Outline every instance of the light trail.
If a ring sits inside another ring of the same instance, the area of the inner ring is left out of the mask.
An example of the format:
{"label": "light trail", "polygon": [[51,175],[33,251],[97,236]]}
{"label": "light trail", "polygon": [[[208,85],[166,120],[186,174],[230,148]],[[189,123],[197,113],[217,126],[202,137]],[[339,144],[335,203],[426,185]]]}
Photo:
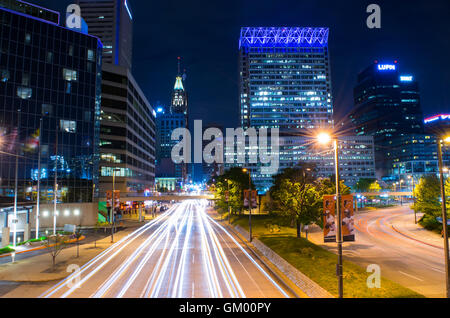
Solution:
{"label": "light trail", "polygon": [[[228,231],[207,214],[205,201],[189,200],[173,207],[164,214],[123,238],[83,266],[79,272],[71,275],[44,293],[40,297],[76,297],[80,294],[95,298],[106,297],[121,298],[134,295],[141,298],[170,297],[190,297],[204,293],[206,297],[219,298],[227,297],[236,298],[245,298],[247,291],[264,295],[268,288],[273,295],[281,295],[289,297],[284,291]],[[243,285],[239,278],[244,278],[252,284]],[[189,260],[196,258],[200,260],[195,263]],[[266,284],[263,292],[260,283]],[[262,273],[255,276],[255,270]],[[78,282],[71,284],[78,277]]]}
{"label": "light trail", "polygon": [[[70,275],[59,283],[44,293],[38,298],[49,298],[57,292],[62,288],[67,285],[79,276],[81,277],[82,274],[101,260],[114,250],[124,243],[124,245],[104,262],[102,267],[107,264],[110,260],[126,247],[139,237],[146,231],[150,229],[160,223],[166,218],[167,218],[175,211],[177,207],[173,207],[170,211],[170,208],[164,218],[160,218],[153,220],[144,226],[133,232],[128,235],[95,257],[90,261],[81,267],[79,272],[76,272]],[[74,290],[81,287],[82,281],[81,280],[79,283],[70,289]]]}

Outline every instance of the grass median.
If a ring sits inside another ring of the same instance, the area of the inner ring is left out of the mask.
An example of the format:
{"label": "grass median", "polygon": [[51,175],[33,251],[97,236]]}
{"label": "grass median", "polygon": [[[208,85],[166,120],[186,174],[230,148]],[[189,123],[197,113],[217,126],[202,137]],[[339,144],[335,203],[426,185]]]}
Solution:
{"label": "grass median", "polygon": [[[252,216],[252,229],[253,235],[304,274],[335,296],[338,296],[336,269],[337,255],[324,249],[303,238],[297,238],[295,229],[288,226],[283,220],[269,216]],[[370,274],[362,267],[354,263],[344,260],[344,297],[349,298],[420,298],[424,296],[385,278],[381,278],[381,288],[368,288],[367,283],[367,279]],[[234,216],[232,222],[236,225],[248,230],[248,216]]]}

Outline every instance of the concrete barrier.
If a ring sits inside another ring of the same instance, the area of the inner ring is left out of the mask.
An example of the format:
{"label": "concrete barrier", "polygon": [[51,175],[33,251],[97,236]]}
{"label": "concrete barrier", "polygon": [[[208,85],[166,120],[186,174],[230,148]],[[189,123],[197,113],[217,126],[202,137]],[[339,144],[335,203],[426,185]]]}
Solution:
{"label": "concrete barrier", "polygon": [[[313,281],[277,254],[271,249],[255,238],[253,238],[252,243],[254,247],[268,259],[285,275],[298,287],[310,297],[313,298],[334,298],[334,296],[324,289],[319,285]],[[246,238],[249,238],[249,233],[241,227],[237,225],[235,228],[240,234]]]}

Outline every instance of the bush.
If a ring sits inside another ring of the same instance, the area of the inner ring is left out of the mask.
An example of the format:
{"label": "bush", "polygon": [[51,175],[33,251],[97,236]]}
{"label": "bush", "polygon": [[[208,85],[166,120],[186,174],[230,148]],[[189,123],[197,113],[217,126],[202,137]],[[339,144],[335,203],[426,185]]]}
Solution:
{"label": "bush", "polygon": [[6,254],[10,253],[15,252],[15,250],[9,247],[4,247],[6,248],[1,248],[0,251],[0,255],[2,254]]}
{"label": "bush", "polygon": [[429,231],[433,231],[436,232],[440,234],[441,233],[443,228],[442,224],[438,222],[434,216],[428,215],[424,215],[420,221],[419,220],[419,224]]}

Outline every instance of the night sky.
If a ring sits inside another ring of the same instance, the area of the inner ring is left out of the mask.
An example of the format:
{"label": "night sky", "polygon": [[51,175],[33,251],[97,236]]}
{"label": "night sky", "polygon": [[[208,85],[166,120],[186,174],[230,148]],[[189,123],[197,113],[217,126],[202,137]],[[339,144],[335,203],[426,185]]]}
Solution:
{"label": "night sky", "polygon": [[[450,112],[450,0],[390,0],[384,1],[338,0],[256,0],[199,1],[195,0],[129,0],[134,14],[134,47],[133,74],[151,103],[159,101],[165,105],[169,104],[177,70],[177,56],[183,57],[183,66],[187,71],[186,85],[190,100],[190,119],[203,119],[204,124],[212,122],[228,127],[236,127],[238,123],[238,43],[241,26],[291,26],[330,27],[330,53],[335,113],[338,119],[346,115],[353,104],[353,89],[357,74],[375,60],[386,61],[398,60],[401,72],[414,75],[421,87],[422,108],[426,116],[439,112]],[[366,7],[372,3],[380,4],[382,12],[382,29],[368,29],[366,25]],[[70,0],[28,0],[63,13]]]}

